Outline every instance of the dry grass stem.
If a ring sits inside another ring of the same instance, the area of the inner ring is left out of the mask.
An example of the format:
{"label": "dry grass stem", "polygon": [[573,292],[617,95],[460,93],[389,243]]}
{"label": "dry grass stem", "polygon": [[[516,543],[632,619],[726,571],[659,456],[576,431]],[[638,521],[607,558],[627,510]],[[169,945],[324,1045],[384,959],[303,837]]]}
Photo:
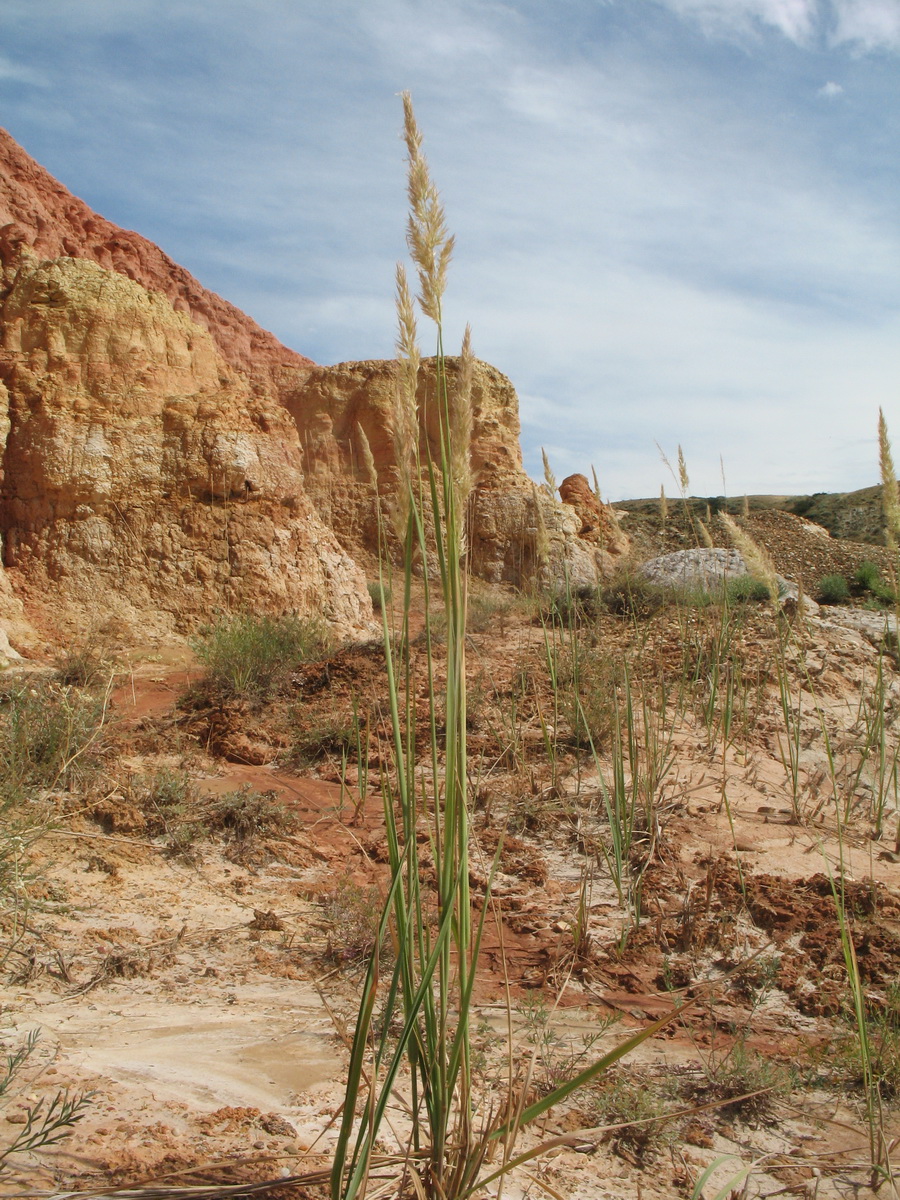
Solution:
{"label": "dry grass stem", "polygon": [[453,476],[459,505],[463,509],[474,484],[471,462],[471,448],[473,424],[472,389],[474,370],[474,357],[471,345],[471,327],[467,324],[462,343],[458,381],[452,398],[450,415],[451,435],[451,452]]}
{"label": "dry grass stem", "polygon": [[542,446],[541,451],[544,471],[545,489],[552,500],[556,498],[557,484],[555,476],[550,466],[549,459],[546,452]]}
{"label": "dry grass stem", "polygon": [[896,550],[900,536],[900,500],[898,500],[898,486],[886,421],[882,409],[879,409],[878,433],[880,470],[882,485],[882,503],[885,520],[885,533],[887,545],[891,550]]}
{"label": "dry grass stem", "polygon": [[749,572],[754,578],[765,584],[773,603],[777,608],[779,597],[779,586],[775,566],[767,551],[762,547],[726,513],[719,513],[719,518],[726,529],[731,539],[743,558]]}
{"label": "dry grass stem", "polygon": [[535,511],[535,563],[536,573],[538,577],[549,560],[550,544],[549,536],[543,515],[539,491],[536,485],[532,483],[533,499]]}
{"label": "dry grass stem", "polygon": [[421,150],[422,137],[416,122],[410,94],[404,91],[402,98],[404,109],[404,131],[408,155],[408,192],[410,212],[407,224],[407,243],[419,276],[420,290],[418,299],[424,313],[440,327],[443,295],[446,285],[447,270],[452,256],[454,239],[447,229],[444,211],[438,192],[431,179],[427,162]]}

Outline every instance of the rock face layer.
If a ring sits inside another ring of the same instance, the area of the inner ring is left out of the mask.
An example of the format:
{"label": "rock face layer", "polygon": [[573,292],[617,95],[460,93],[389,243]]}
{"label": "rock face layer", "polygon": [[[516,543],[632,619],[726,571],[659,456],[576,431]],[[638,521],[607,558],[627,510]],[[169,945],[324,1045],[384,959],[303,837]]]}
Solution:
{"label": "rock face layer", "polygon": [[[629,547],[608,505],[599,505],[588,487],[594,522],[587,537],[582,511],[571,497],[564,495],[562,504],[532,483],[522,467],[518,399],[510,379],[488,364],[476,362],[471,393],[473,416],[470,460],[476,484],[469,502],[469,551],[472,570],[486,580],[523,586],[568,577],[575,586],[595,583]],[[383,361],[361,361],[314,368],[283,396],[301,435],[306,486],[317,508],[349,550],[377,550],[377,529],[373,489],[366,464],[362,433],[376,463],[381,510],[389,518],[400,477],[391,435],[396,391],[396,363]],[[422,454],[440,460],[434,362],[425,359],[420,372],[418,395]],[[459,362],[450,358],[447,365],[451,393],[458,375]]]}
{"label": "rock face layer", "polygon": [[[371,604],[355,556],[378,550],[378,505],[389,519],[400,479],[391,434],[396,391],[394,363],[368,362],[321,367],[286,348],[233,306],[208,291],[148,240],[115,227],[74,197],[0,129],[0,541],[0,629],[22,633],[25,613],[60,630],[113,624],[140,634],[191,629],[220,609],[316,612],[349,633],[371,620]],[[517,395],[508,379],[487,364],[475,365],[471,462],[476,479],[468,516],[470,563],[488,581],[543,585],[566,574],[573,584],[592,583],[625,547],[598,505],[586,532],[583,497],[561,503],[531,483],[521,465]],[[421,449],[439,457],[433,364],[424,363],[419,383]],[[378,500],[366,465],[361,430],[375,458]],[[450,361],[451,386],[459,367]]]}
{"label": "rock face layer", "polygon": [[[62,629],[113,624],[141,634],[194,627],[220,609],[247,608],[322,614],[344,631],[359,629],[372,615],[363,573],[319,519],[303,487],[300,441],[295,424],[278,400],[278,389],[310,365],[176,269],[168,275],[164,256],[139,238],[132,274],[95,262],[98,241],[82,246],[42,214],[64,214],[71,228],[93,228],[86,210],[38,167],[6,139],[0,145],[0,204],[19,218],[12,232],[6,224],[0,316],[0,441],[3,453],[0,517],[5,572],[0,589],[0,610],[15,633],[24,598],[29,615]],[[158,291],[144,286],[155,263],[164,277]],[[26,227],[29,189],[34,193],[31,228]],[[178,289],[187,289],[191,303],[177,304]]]}
{"label": "rock face layer", "polygon": [[131,279],[149,291],[165,296],[174,308],[208,331],[226,363],[257,379],[278,375],[282,367],[303,368],[311,366],[311,361],[289,349],[233,305],[208,290],[155,245],[138,234],[119,227],[94,212],[33,160],[4,129],[0,129],[0,262],[5,273],[14,268],[24,249],[43,261],[65,258],[85,259]]}

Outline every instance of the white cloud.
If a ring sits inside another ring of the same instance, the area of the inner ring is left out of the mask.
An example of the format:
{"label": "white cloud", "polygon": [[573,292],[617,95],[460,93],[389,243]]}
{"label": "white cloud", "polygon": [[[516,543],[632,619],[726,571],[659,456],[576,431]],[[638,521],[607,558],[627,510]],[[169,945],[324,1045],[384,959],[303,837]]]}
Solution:
{"label": "white cloud", "polygon": [[896,0],[834,0],[835,24],[833,39],[836,44],[854,44],[864,50],[887,49],[900,50],[900,2]]}
{"label": "white cloud", "polygon": [[818,89],[817,95],[827,99],[835,98],[844,93],[844,88],[839,84],[833,81],[830,81]]}
{"label": "white cloud", "polygon": [[900,2],[896,0],[657,0],[681,16],[696,21],[709,36],[743,39],[757,35],[766,28],[773,29],[798,46],[811,46],[821,39],[834,46],[852,46],[866,52],[879,49],[900,50]]}
{"label": "white cloud", "polygon": [[50,87],[50,81],[44,74],[29,67],[10,61],[6,56],[0,55],[0,83],[5,82],[19,83],[39,87]]}
{"label": "white cloud", "polygon": [[772,27],[794,43],[805,44],[811,40],[816,30],[820,16],[818,0],[661,0],[680,15],[695,19],[708,34],[722,36],[744,36],[758,31],[760,27]]}

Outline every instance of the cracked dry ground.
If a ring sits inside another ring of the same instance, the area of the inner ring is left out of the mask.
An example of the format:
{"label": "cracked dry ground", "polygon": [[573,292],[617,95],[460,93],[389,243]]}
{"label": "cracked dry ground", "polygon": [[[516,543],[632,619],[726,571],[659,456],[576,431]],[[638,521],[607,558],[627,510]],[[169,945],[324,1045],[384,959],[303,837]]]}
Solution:
{"label": "cracked dry ground", "polygon": [[[478,990],[477,1070],[485,1096],[502,1089],[506,1062],[502,1049],[511,1005],[516,1064],[532,1064],[526,1086],[537,1094],[687,998],[684,1014],[583,1094],[552,1111],[534,1138],[592,1129],[515,1177],[506,1194],[581,1197],[690,1196],[706,1165],[726,1155],[705,1187],[708,1197],[748,1166],[749,1194],[843,1195],[871,1184],[860,1065],[834,888],[842,887],[880,1072],[885,1140],[899,1132],[893,1093],[900,1085],[900,887],[894,761],[900,683],[893,660],[853,628],[815,616],[779,626],[767,607],[735,608],[724,631],[721,609],[665,607],[643,618],[602,613],[557,636],[558,691],[550,687],[545,628],[524,603],[485,588],[474,595],[469,657],[474,894],[482,897],[487,866],[504,834],[495,889],[503,930],[489,923]],[[37,1154],[13,1156],[0,1180],[7,1195],[142,1184],[268,1179],[327,1167],[361,972],[387,867],[379,776],[389,769],[383,649],[372,644],[347,647],[296,670],[267,703],[216,702],[185,651],[119,660],[104,725],[70,790],[53,792],[54,826],[33,848],[29,907],[4,910],[2,1039],[9,1054],[38,1026],[41,1039],[5,1097],[0,1137],[8,1146],[32,1105],[65,1089],[94,1093],[70,1138]],[[622,889],[640,892],[640,919],[628,918],[611,870],[610,827],[600,779],[612,786],[616,726],[631,706],[634,738],[621,781],[637,810]],[[570,697],[578,687],[598,753],[592,756]],[[31,664],[27,678],[38,688],[48,671]],[[867,750],[879,706],[881,743]],[[880,831],[872,825],[879,794],[884,800]],[[368,746],[358,761],[356,729]]]}

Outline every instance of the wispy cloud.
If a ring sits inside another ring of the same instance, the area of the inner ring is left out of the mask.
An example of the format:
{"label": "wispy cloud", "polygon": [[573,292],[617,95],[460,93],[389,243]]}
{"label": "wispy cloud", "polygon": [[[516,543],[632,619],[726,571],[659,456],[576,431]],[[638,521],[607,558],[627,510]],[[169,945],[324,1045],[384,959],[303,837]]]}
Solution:
{"label": "wispy cloud", "polygon": [[900,7],[895,0],[658,0],[682,17],[695,20],[708,35],[730,38],[758,37],[763,30],[773,30],[799,46],[809,46],[820,40],[837,46],[849,44],[866,51],[878,49],[900,50]]}
{"label": "wispy cloud", "polygon": [[[594,462],[609,495],[655,494],[661,478],[654,442],[684,445],[699,492],[718,492],[720,451],[734,491],[844,487],[873,478],[859,438],[880,403],[900,429],[896,382],[900,305],[900,185],[890,131],[900,124],[895,72],[897,0],[554,0],[554,5],[515,0],[258,0],[248,23],[246,1],[81,0],[4,0],[0,95],[7,125],[54,173],[108,217],[143,233],[297,349],[323,362],[390,354],[393,339],[392,266],[403,253],[404,170],[397,91],[410,87],[458,243],[447,302],[448,332],[454,340],[471,319],[477,353],[507,372],[521,391],[525,458],[540,473],[539,445],[552,446],[558,476]],[[4,72],[4,63],[52,85],[28,90]]]}
{"label": "wispy cloud", "polygon": [[834,0],[835,15],[834,40],[837,44],[851,43],[865,50],[887,49],[895,51],[900,50],[900,5],[894,0]]}
{"label": "wispy cloud", "polygon": [[5,56],[0,53],[0,82],[6,82],[29,85],[34,87],[45,88],[51,85],[45,73],[11,61]]}

